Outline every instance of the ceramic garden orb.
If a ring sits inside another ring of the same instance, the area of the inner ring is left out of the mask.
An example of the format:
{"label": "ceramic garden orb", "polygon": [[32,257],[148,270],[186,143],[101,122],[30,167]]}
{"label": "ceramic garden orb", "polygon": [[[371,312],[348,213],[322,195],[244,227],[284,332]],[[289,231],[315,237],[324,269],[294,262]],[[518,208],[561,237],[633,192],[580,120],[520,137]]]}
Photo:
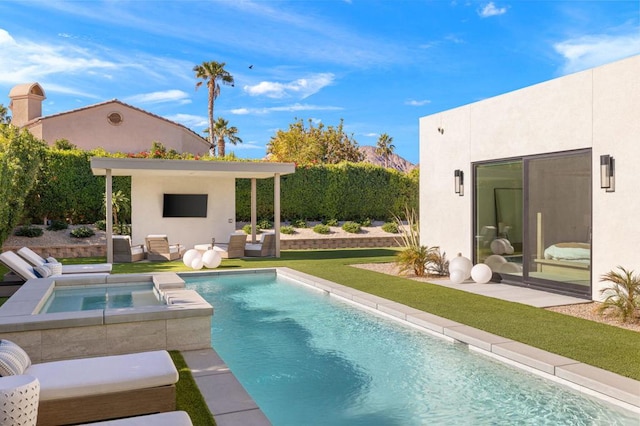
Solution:
{"label": "ceramic garden orb", "polygon": [[183,262],[187,267],[191,267],[193,260],[201,256],[200,254],[197,250],[193,249],[189,249],[184,253],[183,258]]}
{"label": "ceramic garden orb", "polygon": [[453,269],[455,270],[450,270],[450,278],[451,282],[455,284],[459,284],[463,282],[466,278],[463,270],[459,269]]}
{"label": "ceramic garden orb", "polygon": [[204,267],[213,269],[218,267],[222,260],[221,255],[216,251],[212,250],[208,250],[202,255],[202,259]]}
{"label": "ceramic garden orb", "polygon": [[477,283],[483,284],[488,283],[491,279],[492,275],[492,271],[490,267],[486,264],[478,264],[473,266],[471,272],[471,276],[473,280]]}
{"label": "ceramic garden orb", "polygon": [[463,280],[467,279],[471,277],[471,270],[473,265],[470,259],[466,258],[459,253],[457,254],[459,255],[452,259],[449,264],[449,268],[450,274],[456,270],[461,270],[463,274]]}

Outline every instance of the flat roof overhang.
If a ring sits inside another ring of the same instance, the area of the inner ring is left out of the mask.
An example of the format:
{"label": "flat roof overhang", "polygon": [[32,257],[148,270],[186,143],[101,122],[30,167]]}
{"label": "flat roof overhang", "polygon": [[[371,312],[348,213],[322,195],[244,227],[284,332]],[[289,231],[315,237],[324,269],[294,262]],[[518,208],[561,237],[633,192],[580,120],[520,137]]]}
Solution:
{"label": "flat roof overhang", "polygon": [[91,161],[91,168],[94,175],[106,175],[107,170],[111,170],[111,176],[192,176],[250,178],[262,179],[271,178],[275,175],[283,175],[295,173],[295,163],[254,162],[241,162],[194,160],[178,160],[160,159],[93,157]]}

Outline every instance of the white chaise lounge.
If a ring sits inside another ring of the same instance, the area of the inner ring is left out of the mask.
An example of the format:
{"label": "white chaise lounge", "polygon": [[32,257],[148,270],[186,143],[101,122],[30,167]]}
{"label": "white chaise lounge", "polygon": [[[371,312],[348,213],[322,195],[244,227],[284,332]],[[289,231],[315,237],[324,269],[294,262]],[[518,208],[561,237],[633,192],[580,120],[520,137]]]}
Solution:
{"label": "white chaise lounge", "polygon": [[40,393],[37,425],[62,425],[75,424],[172,411],[176,409],[175,384],[178,380],[178,373],[168,352],[163,350],[120,355],[47,362],[31,365],[28,355],[17,344],[3,339],[0,343],[0,370],[2,374],[25,375],[37,378],[40,384]]}
{"label": "white chaise lounge", "polygon": [[[0,261],[19,277],[23,280],[26,281],[30,279],[45,278],[51,276],[63,276],[76,278],[105,276],[110,274],[108,272],[92,273],[72,273],[74,274],[51,273],[51,269],[42,266],[38,267],[34,267],[15,253],[11,251],[0,253]],[[36,271],[41,271],[37,273]]]}
{"label": "white chaise lounge", "polygon": [[183,411],[175,411],[170,412],[120,419],[88,424],[83,425],[85,426],[164,426],[192,426],[193,424],[187,413]]}
{"label": "white chaise lounge", "polygon": [[[94,273],[110,273],[112,270],[112,264],[108,263],[103,263],[101,264],[84,264],[62,265],[62,274]],[[45,265],[50,262],[49,261],[27,247],[23,247],[17,251],[17,254],[29,263],[34,267]]]}

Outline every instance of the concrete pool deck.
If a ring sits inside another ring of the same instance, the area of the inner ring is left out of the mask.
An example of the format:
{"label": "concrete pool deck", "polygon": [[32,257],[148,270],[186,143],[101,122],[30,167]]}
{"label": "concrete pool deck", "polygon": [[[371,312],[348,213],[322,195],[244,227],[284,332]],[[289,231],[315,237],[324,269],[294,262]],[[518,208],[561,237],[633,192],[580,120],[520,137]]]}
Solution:
{"label": "concrete pool deck", "polygon": [[[497,359],[589,395],[596,397],[640,414],[640,382],[564,357],[554,354],[446,319],[376,296],[287,268],[277,268],[278,274],[289,277],[328,293],[418,328],[432,335],[436,335],[447,340],[468,345],[469,349]],[[182,352],[218,426],[262,426],[271,424],[264,414],[213,349]],[[437,284],[496,298],[539,307],[554,306],[586,302],[581,299],[524,288],[497,284],[476,285],[462,284],[457,285],[443,280]]]}

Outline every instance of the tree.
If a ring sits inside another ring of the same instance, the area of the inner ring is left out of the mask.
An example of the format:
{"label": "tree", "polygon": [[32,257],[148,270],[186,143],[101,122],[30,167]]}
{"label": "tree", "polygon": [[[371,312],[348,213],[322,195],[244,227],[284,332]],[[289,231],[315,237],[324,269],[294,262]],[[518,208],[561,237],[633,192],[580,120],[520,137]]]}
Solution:
{"label": "tree", "polygon": [[385,168],[388,167],[389,158],[393,153],[395,146],[392,144],[393,138],[388,135],[389,134],[384,133],[379,136],[375,150],[375,153],[380,156],[384,159]]}
{"label": "tree", "polygon": [[0,104],[0,125],[5,124],[10,124],[11,122],[11,116],[8,115],[8,109],[2,104]]}
{"label": "tree", "polygon": [[238,143],[242,143],[242,139],[237,136],[238,130],[235,126],[228,127],[229,122],[221,117],[215,122],[213,129],[214,129],[213,133],[217,141],[218,145],[218,153],[219,157],[225,157],[225,143],[228,142],[234,145]]}
{"label": "tree", "polygon": [[[208,113],[209,129],[214,129],[214,104],[220,92],[220,88],[219,81],[227,85],[234,86],[234,79],[232,75],[224,69],[226,64],[213,61],[209,62],[203,62],[202,64],[194,66],[193,70],[196,74],[196,78],[203,80],[196,83],[196,91],[202,84],[206,83],[208,90]],[[209,132],[208,136],[210,148],[215,156],[215,144],[213,132]],[[222,149],[224,152],[224,145]]]}
{"label": "tree", "polygon": [[267,147],[267,152],[272,161],[293,162],[300,164],[336,164],[343,161],[359,162],[364,159],[364,155],[359,151],[357,142],[345,133],[343,127],[343,119],[337,127],[331,126],[326,127],[321,122],[316,128],[310,118],[308,121],[310,126],[306,127],[301,118],[294,123],[289,125],[289,129],[285,131],[280,130],[271,139]]}

